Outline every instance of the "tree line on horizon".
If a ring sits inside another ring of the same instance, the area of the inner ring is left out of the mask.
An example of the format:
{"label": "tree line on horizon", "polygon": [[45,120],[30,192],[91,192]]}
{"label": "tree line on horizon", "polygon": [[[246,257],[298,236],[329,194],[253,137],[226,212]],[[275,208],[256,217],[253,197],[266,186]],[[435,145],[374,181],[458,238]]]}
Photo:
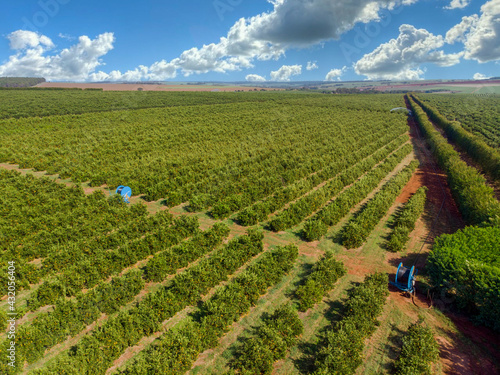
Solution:
{"label": "tree line on horizon", "polygon": [[46,78],[26,77],[0,77],[0,88],[19,88],[32,87],[44,82],[46,82]]}

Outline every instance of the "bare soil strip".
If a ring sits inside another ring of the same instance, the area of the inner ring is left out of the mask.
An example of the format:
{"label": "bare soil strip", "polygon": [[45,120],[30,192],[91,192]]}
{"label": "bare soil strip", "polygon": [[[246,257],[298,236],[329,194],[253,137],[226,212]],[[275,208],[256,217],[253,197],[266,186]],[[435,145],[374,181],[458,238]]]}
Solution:
{"label": "bare soil strip", "polygon": [[[445,315],[446,319],[437,319],[435,314],[430,315],[430,322],[437,333],[437,340],[440,345],[440,366],[444,374],[495,374],[500,368],[500,339],[490,330],[483,327],[476,327],[467,318],[453,314],[439,296],[435,296],[433,309],[440,310]],[[419,129],[413,117],[409,117],[410,132],[416,153],[421,163],[421,168],[417,172],[416,176],[428,188],[426,209],[424,215],[417,223],[413,238],[418,231],[421,236],[428,237],[421,251],[421,255],[418,259],[417,268],[424,269],[428,253],[435,238],[444,233],[453,233],[460,229],[465,227],[465,223],[451,194],[447,181],[447,176],[439,167]],[[409,311],[414,306],[409,303],[409,299],[395,292],[390,295],[389,299],[400,300],[399,304],[403,310]],[[398,258],[397,254],[390,254],[387,259],[394,265],[400,261],[411,264],[415,259],[415,254],[410,254],[406,257]],[[421,309],[429,306],[426,296],[417,294],[418,298],[416,301],[419,313],[429,311]],[[442,203],[444,197],[446,198],[439,220],[435,223],[434,219]],[[408,248],[418,250],[411,241]],[[484,342],[490,343],[489,348]]]}

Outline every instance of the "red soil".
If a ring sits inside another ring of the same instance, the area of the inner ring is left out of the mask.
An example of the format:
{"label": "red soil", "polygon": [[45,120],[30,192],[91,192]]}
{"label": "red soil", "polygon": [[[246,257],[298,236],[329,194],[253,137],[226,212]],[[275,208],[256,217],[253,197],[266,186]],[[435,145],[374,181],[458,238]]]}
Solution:
{"label": "red soil", "polygon": [[408,183],[404,188],[401,193],[396,200],[397,203],[406,203],[412,195],[416,193],[419,188],[424,185],[424,172],[418,168]]}
{"label": "red soil", "polygon": [[[420,183],[428,187],[426,212],[432,213],[429,217],[424,217],[416,224],[421,236],[427,232],[423,226],[428,226],[431,231],[431,235],[424,247],[424,254],[431,245],[435,237],[444,233],[453,233],[457,230],[464,227],[465,223],[451,194],[447,181],[447,176],[438,166],[425,140],[420,137],[418,126],[413,118],[409,117],[410,134],[421,166],[400,198],[403,202],[407,194],[415,190]],[[458,329],[459,333],[452,332],[445,326],[439,327],[447,333],[448,339],[441,336],[436,337],[440,347],[440,356],[444,374],[475,374],[482,375],[497,374],[497,369],[491,357],[500,363],[500,338],[487,328],[474,326],[467,318],[445,312]],[[390,297],[404,308],[411,300],[400,293],[394,292]],[[417,293],[415,304],[423,309],[428,308],[429,303],[426,297]],[[483,349],[478,353],[465,343],[462,335]],[[389,254],[388,261],[397,261],[397,254]],[[421,258],[418,267],[425,266],[425,254]],[[439,218],[435,223],[434,219],[442,206]],[[432,308],[439,308],[438,304]]]}
{"label": "red soil", "polygon": [[[442,205],[443,206],[438,220],[432,230],[440,234],[445,233],[453,233],[457,230],[464,227],[465,223],[456,203],[453,198],[447,180],[447,176],[438,166],[425,140],[419,131],[416,123],[413,117],[409,117],[408,121],[410,128],[410,134],[416,152],[421,165],[417,173],[422,180],[423,185],[428,188],[427,199],[433,209],[432,215],[436,217]],[[409,104],[407,101],[407,106],[409,109]]]}

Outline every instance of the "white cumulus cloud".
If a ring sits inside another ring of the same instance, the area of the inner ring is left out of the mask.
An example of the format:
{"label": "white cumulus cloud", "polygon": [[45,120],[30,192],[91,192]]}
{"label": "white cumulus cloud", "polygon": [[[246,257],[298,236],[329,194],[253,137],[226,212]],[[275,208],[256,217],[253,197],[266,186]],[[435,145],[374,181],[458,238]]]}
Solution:
{"label": "white cumulus cloud", "polygon": [[64,39],[69,41],[73,41],[76,40],[76,37],[72,36],[73,35],[63,33],[59,33],[58,36],[59,38]]}
{"label": "white cumulus cloud", "polygon": [[195,47],[185,51],[177,58],[171,61],[186,76],[193,74],[206,73],[210,71],[223,72],[234,71],[253,67],[254,60],[262,60],[279,59],[290,47],[306,47],[326,40],[337,39],[345,32],[353,28],[356,23],[367,22],[380,19],[380,12],[385,9],[393,9],[401,5],[409,5],[414,3],[418,0],[305,0],[275,0],[270,2],[275,6],[272,11],[260,14],[249,18],[241,18],[230,29],[227,36],[223,37],[216,43],[205,45],[200,48]]}
{"label": "white cumulus cloud", "polygon": [[300,75],[302,72],[302,65],[283,65],[281,68],[276,71],[272,71],[270,74],[271,78],[271,81],[283,81],[281,82],[289,81],[292,76]]}
{"label": "white cumulus cloud", "polygon": [[337,39],[345,32],[353,28],[356,23],[376,20],[380,19],[380,11],[384,9],[393,9],[400,5],[408,5],[416,2],[416,0],[306,0],[275,0],[273,11],[250,19],[248,23],[251,28],[251,37],[267,41],[274,44],[289,45],[302,45],[306,46],[330,39]]}
{"label": "white cumulus cloud", "polygon": [[265,78],[259,75],[255,74],[250,74],[245,77],[246,81],[253,82],[265,82],[266,80]]}
{"label": "white cumulus cloud", "polygon": [[[265,12],[249,18],[241,18],[230,28],[227,34],[213,43],[188,49],[170,61],[162,60],[149,66],[145,64],[124,73],[116,70],[110,72],[94,71],[97,66],[102,65],[99,59],[103,54],[96,58],[84,54],[80,56],[83,65],[81,69],[75,66],[76,61],[72,61],[73,67],[67,71],[59,67],[52,70],[40,67],[53,62],[51,57],[38,52],[35,61],[19,61],[16,53],[9,62],[8,71],[40,71],[47,79],[77,80],[123,80],[150,79],[159,80],[176,77],[179,72],[185,76],[210,72],[226,73],[254,67],[255,61],[276,60],[283,56],[288,49],[306,47],[332,39],[339,39],[342,34],[354,28],[356,24],[379,20],[383,11],[392,10],[400,6],[408,6],[419,0],[269,0],[273,7],[271,11]],[[28,48],[29,52],[34,48],[49,48],[49,40],[31,37],[22,38],[22,42],[15,40],[10,43],[18,49]],[[87,41],[81,39],[78,44],[87,47]],[[107,42],[108,50],[112,48],[112,43]],[[91,56],[95,48],[90,46]],[[3,72],[8,67],[2,66]],[[76,47],[74,53],[78,52]]]}
{"label": "white cumulus cloud", "polygon": [[345,66],[341,69],[333,69],[328,72],[325,78],[326,81],[331,81],[340,80],[341,78],[341,77],[347,69],[347,67]]}
{"label": "white cumulus cloud", "polygon": [[489,77],[481,73],[475,73],[473,77],[474,80],[486,80],[492,77]]}
{"label": "white cumulus cloud", "polygon": [[404,24],[399,27],[400,34],[397,38],[381,45],[372,52],[362,57],[354,66],[355,72],[360,75],[364,75],[371,79],[411,80],[420,79],[424,72],[419,66],[424,63],[433,63],[439,66],[451,66],[459,63],[462,53],[452,54],[446,54],[440,49],[445,44],[443,36],[435,35],[424,29],[417,29],[411,25]]}
{"label": "white cumulus cloud", "polygon": [[467,40],[466,35],[470,30],[472,26],[476,25],[479,19],[479,15],[474,15],[463,17],[461,22],[450,29],[446,34],[445,41],[449,44],[453,44],[456,42],[460,42],[464,43]]}
{"label": "white cumulus cloud", "polygon": [[96,72],[89,75],[89,80],[94,82],[107,81],[124,81],[135,82],[144,80],[161,81],[177,77],[177,66],[169,62],[163,61],[156,62],[149,67],[141,65],[133,70],[130,70],[123,73],[118,70],[111,71],[109,74],[101,71]]}
{"label": "white cumulus cloud", "polygon": [[491,0],[481,6],[481,15],[474,15],[462,18],[461,22],[449,30],[446,35],[446,41],[451,44],[458,42],[464,43],[465,51],[464,55],[465,59],[475,60],[481,63],[498,60],[500,60],[500,0]]}
{"label": "white cumulus cloud", "polygon": [[306,70],[310,71],[313,70],[318,69],[318,66],[316,61],[312,62],[310,61],[307,63]]}
{"label": "white cumulus cloud", "polygon": [[39,46],[44,49],[50,49],[54,47],[52,40],[46,36],[31,31],[23,30],[18,30],[9,34],[7,37],[10,43],[10,48],[13,50],[20,50],[39,47]]}
{"label": "white cumulus cloud", "polygon": [[101,63],[100,58],[108,53],[113,47],[114,37],[113,33],[104,33],[92,40],[86,36],[81,36],[76,44],[63,50],[59,53],[50,55],[48,52],[55,46],[48,37],[30,31],[18,30],[8,35],[11,47],[16,53],[10,56],[9,60],[0,67],[0,76],[32,76],[43,77],[49,80],[69,80],[80,81],[87,80],[89,76]]}
{"label": "white cumulus cloud", "polygon": [[470,0],[452,0],[450,4],[449,5],[444,8],[446,9],[462,9],[466,7],[470,4]]}

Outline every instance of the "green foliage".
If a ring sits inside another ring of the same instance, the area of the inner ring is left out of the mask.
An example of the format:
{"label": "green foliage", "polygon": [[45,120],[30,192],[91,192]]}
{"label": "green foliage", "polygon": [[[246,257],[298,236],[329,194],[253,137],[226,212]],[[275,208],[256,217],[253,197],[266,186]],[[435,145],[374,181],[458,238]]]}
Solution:
{"label": "green foliage", "polygon": [[[194,315],[194,319],[186,319],[174,329],[166,332],[142,352],[120,373],[127,374],[159,373],[166,374],[177,374],[186,372],[193,364],[200,352],[217,346],[221,336],[225,334],[231,325],[250,309],[267,290],[271,286],[277,283],[292,267],[298,256],[298,249],[294,244],[283,247],[279,247],[262,255],[257,261],[249,266],[246,271],[231,280],[228,284],[217,289],[215,293],[208,301],[204,302]],[[290,321],[289,333],[294,334],[300,330],[300,325],[286,309],[275,316],[280,324],[269,325],[276,329],[285,323],[281,321]],[[291,336],[286,340],[294,340]],[[258,231],[253,233],[258,237]]]}
{"label": "green foliage", "polygon": [[[34,91],[30,90],[3,98],[0,92],[0,114],[10,117],[33,116],[25,119],[0,121],[0,132],[6,136],[0,148],[0,162],[20,163],[24,167],[47,170],[74,181],[91,181],[92,185],[107,184],[111,189],[125,182],[148,201],[161,200],[171,207],[190,201],[189,209],[195,211],[212,206],[213,217],[223,218],[310,176],[325,170],[314,186],[330,178],[349,165],[343,159],[352,159],[365,152],[365,148],[387,136],[385,143],[406,132],[404,118],[392,116],[381,108],[400,100],[390,96],[380,95],[376,106],[362,96],[353,99],[306,94],[277,93],[273,95],[262,93],[249,94],[225,93],[215,96],[209,93],[172,93],[150,92],[135,93]],[[332,175],[325,171],[335,162],[337,171]],[[276,112],[276,108],[287,113],[286,121]],[[40,108],[30,107],[29,102],[39,103]],[[371,127],[363,126],[370,121]]]}
{"label": "green foliage", "polygon": [[396,218],[393,231],[390,236],[387,247],[390,251],[395,252],[402,250],[406,245],[409,240],[410,233],[414,230],[416,222],[423,212],[425,207],[427,187],[420,187],[417,191],[409,200],[405,205],[401,213]]}
{"label": "green foliage", "polygon": [[439,359],[439,346],[434,337],[431,329],[422,325],[422,321],[420,320],[416,323],[411,325],[403,338],[403,344],[401,353],[395,363],[395,373],[398,375],[432,375],[432,371],[431,364]]}
{"label": "green foliage", "polygon": [[[101,283],[94,289],[84,294],[80,293],[75,300],[57,299],[53,311],[37,315],[31,324],[21,326],[17,335],[17,354],[18,360],[25,360],[31,363],[42,358],[46,349],[66,340],[68,336],[74,336],[99,317],[101,313],[110,314],[117,312],[120,307],[129,302],[139,293],[144,286],[141,271],[133,270],[120,277],[113,278],[110,283]],[[6,342],[11,341],[6,338]]]}
{"label": "green foliage", "polygon": [[[388,144],[384,142],[385,147],[383,147],[367,158],[339,173],[336,177],[329,181],[323,186],[293,203],[269,222],[270,228],[274,231],[278,231],[289,228],[299,223],[306,217],[311,214],[325,204],[333,196],[338,193],[346,186],[354,182],[361,176],[372,168],[386,157],[399,146],[407,140],[407,135],[397,138]],[[308,224],[303,233],[304,238],[312,240],[317,233],[309,232],[308,229],[316,229],[315,226]]]}
{"label": "green foliage", "polygon": [[455,121],[459,121],[461,126],[476,137],[485,142],[490,146],[494,148],[500,148],[500,128],[498,120],[500,115],[500,98],[497,96],[486,96],[474,94],[472,95],[448,95],[434,94],[430,95],[422,94],[418,94],[422,99],[436,108],[451,122]]}
{"label": "green foliage", "polygon": [[[451,140],[455,142],[463,149],[488,173],[496,180],[500,182],[500,151],[489,146],[482,140],[464,129],[461,124],[455,121],[450,121],[445,117],[439,113],[437,109],[428,104],[422,102],[415,95],[413,98],[437,125],[443,129]],[[500,141],[500,127],[496,126],[497,136],[496,140]],[[496,104],[500,105],[500,101],[498,99]],[[497,145],[500,146],[500,142]],[[482,115],[486,116],[487,114]]]}
{"label": "green foliage", "polygon": [[[267,345],[263,338],[257,336],[245,342],[244,348],[242,348],[237,361],[231,365],[236,369],[230,374],[271,374],[273,365],[275,361],[275,353],[273,353],[271,347]],[[262,334],[267,334],[266,339],[283,346],[281,339],[276,331],[272,330],[268,330],[268,332],[262,332]]]}
{"label": "green foliage", "polygon": [[[148,219],[143,205],[125,205],[116,206],[108,202],[103,194],[99,192],[86,196],[80,187],[69,188],[61,184],[57,184],[48,178],[41,178],[1,169],[0,174],[0,188],[2,192],[2,200],[0,220],[0,227],[5,229],[0,231],[0,248],[3,252],[0,256],[0,282],[6,282],[6,266],[8,261],[16,261],[16,286],[19,291],[29,284],[39,283],[41,277],[46,277],[56,269],[62,270],[64,254],[72,251],[72,256],[64,260],[68,264],[75,261],[86,249],[87,244],[114,238],[127,233],[130,239],[135,235],[133,228],[146,226],[152,219]],[[42,259],[42,266],[38,267],[31,263],[35,259]],[[170,220],[169,214],[163,214],[164,221]]]}
{"label": "green foliage", "polygon": [[362,245],[378,223],[387,212],[403,188],[408,182],[419,164],[417,161],[413,161],[396,175],[390,179],[372,199],[366,204],[358,215],[345,226],[342,235],[342,244],[348,249],[358,247]]}
{"label": "green foliage", "polygon": [[[271,229],[280,230],[286,229],[298,223],[338,192],[350,182],[354,180],[382,159],[408,139],[407,135],[401,135],[401,129],[399,128],[392,133],[385,132],[373,134],[369,134],[364,143],[371,142],[345,156],[341,159],[334,160],[332,164],[315,174],[309,176],[305,179],[283,189],[267,199],[252,206],[250,214],[244,210],[237,218],[242,225],[249,225],[266,219],[268,215],[284,206],[288,202],[306,193],[318,185],[317,190],[293,203],[270,222]],[[313,233],[304,231],[305,239],[312,240]],[[319,186],[323,181],[327,181],[323,186]]]}
{"label": "green foliage", "polygon": [[[365,171],[370,171],[357,181],[355,176],[350,176],[348,182],[354,184],[343,192],[333,201],[324,207],[308,220],[310,221],[321,221],[327,226],[332,226],[339,222],[352,208],[360,202],[379,184],[380,180],[398,165],[412,150],[412,145],[406,144],[398,149],[396,148],[409,139],[405,136],[386,146],[364,161],[367,165],[360,165],[361,169],[358,173],[362,174]],[[306,239],[311,238],[312,235],[306,230],[302,233]],[[382,161],[379,165],[373,168],[379,161]],[[304,227],[308,229],[309,225]]]}
{"label": "green foliage", "polygon": [[313,266],[312,272],[308,276],[305,283],[297,288],[296,295],[299,300],[299,311],[305,311],[320,301],[327,292],[333,289],[334,285],[340,278],[346,274],[346,270],[343,264],[335,259],[332,253],[328,252]]}
{"label": "green foliage", "polygon": [[[0,161],[72,179],[75,183],[89,181],[92,186],[127,184],[146,199],[176,205],[189,201],[188,211],[209,210],[213,217],[224,218],[239,210],[239,222],[252,225],[261,222],[290,202],[313,190],[309,195],[280,219],[284,227],[301,221],[382,160],[384,167],[370,178],[382,178],[390,166],[410,151],[409,144],[390,154],[408,140],[406,118],[387,113],[402,98],[382,94],[374,98],[281,93],[275,95],[222,93],[119,93],[97,91],[25,89],[0,91]],[[229,228],[219,223],[202,233],[195,215],[174,218],[165,211],[149,217],[146,205],[128,205],[99,191],[87,196],[81,187],[69,188],[52,180],[0,170],[0,242],[0,281],[4,279],[5,261],[15,260],[19,291],[30,284],[41,283],[28,297],[28,307],[34,311],[44,305],[51,305],[19,327],[18,361],[35,362],[54,346],[78,334],[105,314],[109,316],[51,362],[34,372],[42,374],[103,374],[127,349],[160,329],[162,323],[187,307],[199,304],[193,316],[160,338],[125,369],[129,373],[185,373],[201,351],[214,347],[229,328],[293,267],[299,251],[294,245],[268,251],[203,303],[199,299],[263,251],[263,233],[254,230],[221,246]],[[296,339],[299,321],[284,313],[274,319],[287,324],[264,323],[259,336],[274,358],[283,355]],[[163,281],[169,275],[176,275],[163,285],[138,298],[145,281]],[[322,290],[330,280],[325,277],[312,290]],[[143,269],[124,272],[138,262],[145,262]],[[326,220],[310,230],[325,232]],[[2,362],[0,372],[7,372]]]}
{"label": "green foliage", "polygon": [[[337,193],[351,181],[356,180],[356,175],[370,168],[370,164],[375,157],[381,154],[374,152],[386,146],[393,150],[407,140],[407,135],[403,136],[403,128],[398,127],[391,131],[385,129],[375,133],[369,132],[362,138],[361,129],[356,138],[349,142],[349,150],[345,149],[345,153],[342,158],[334,158],[326,167],[311,175],[279,190],[269,197],[246,208],[238,214],[237,221],[242,225],[253,225],[265,220],[270,214],[282,208],[289,202],[305,194],[315,187],[319,187],[310,194],[291,204],[289,208],[281,213],[268,224],[275,231],[283,230],[297,224],[328,200],[333,195]],[[243,204],[234,207],[231,211],[236,211],[245,205]],[[374,156],[367,162],[362,160],[370,155]],[[355,148],[356,142],[361,147]],[[324,186],[318,186],[324,182]]]}
{"label": "green foliage", "polygon": [[144,268],[145,277],[147,281],[161,282],[167,275],[174,273],[178,269],[185,267],[190,263],[213,249],[222,243],[223,239],[227,237],[230,231],[227,225],[221,223],[217,223],[207,231],[199,233],[189,241],[182,243],[167,250],[157,253],[148,262]]}
{"label": "green foliage", "polygon": [[314,374],[320,375],[333,374],[340,374],[345,375],[354,374],[357,368],[362,362],[362,356],[365,339],[372,335],[378,325],[377,318],[381,313],[389,292],[387,275],[376,272],[376,274],[366,276],[364,282],[350,291],[345,305],[342,319],[334,324],[332,328],[326,331],[321,340],[315,359],[316,370]]}
{"label": "green foliage", "polygon": [[301,335],[303,331],[303,326],[302,322],[299,318],[296,310],[289,303],[281,306],[270,316],[262,318],[262,324],[255,329],[254,335],[245,341],[242,346],[238,348],[236,355],[237,358],[230,364],[237,374],[271,374],[274,362],[285,357],[287,350],[291,347],[295,345],[297,336]]}
{"label": "green foliage", "polygon": [[0,95],[0,118],[4,119],[13,118],[39,117],[109,111],[164,107],[180,107],[196,105],[206,105],[238,103],[252,101],[259,101],[266,98],[265,94],[254,94],[250,97],[244,94],[226,93],[219,93],[215,96],[206,92],[156,92],[152,91],[140,92],[128,92],[93,90],[50,88],[37,88],[26,90],[1,90]]}
{"label": "green foliage", "polygon": [[187,207],[188,211],[193,212],[201,211],[209,207],[210,206],[213,199],[213,197],[207,194],[199,194],[197,195],[192,197]]}
{"label": "green foliage", "polygon": [[434,286],[438,291],[448,293],[458,308],[473,316],[476,321],[500,332],[500,227],[468,227],[450,235],[443,235],[437,239],[429,256],[427,269]]}
{"label": "green foliage", "polygon": [[326,235],[328,228],[323,222],[324,221],[316,220],[309,220],[304,224],[303,231],[304,235],[306,236],[306,240],[309,241],[319,240],[325,235]]}
{"label": "green foliage", "polygon": [[363,353],[365,335],[357,329],[356,325],[352,318],[345,318],[335,325],[335,329],[327,331],[323,337],[322,346],[317,356],[316,365],[317,369],[314,373],[315,375],[338,374],[346,375],[353,374],[362,362],[361,354]]}
{"label": "green foliage", "polygon": [[42,83],[46,81],[44,78],[38,78],[18,77],[0,77],[0,89],[3,88],[20,88],[36,86],[38,84]]}
{"label": "green foliage", "polygon": [[229,216],[233,212],[237,211],[251,203],[250,198],[247,193],[244,195],[231,195],[227,197],[220,201],[212,207],[210,213],[214,218],[219,219],[225,218]]}
{"label": "green foliage", "polygon": [[[235,238],[222,248],[215,251],[210,258],[203,259],[196,265],[176,275],[169,285],[149,294],[132,308],[112,317],[77,344],[74,348],[43,369],[41,373],[64,373],[70,369],[77,369],[80,373],[91,372],[95,374],[104,374],[114,360],[120,356],[126,348],[137,343],[141,337],[150,335],[160,329],[161,323],[186,307],[196,303],[200,297],[222,281],[253,257],[263,251],[262,232],[252,230],[245,236]],[[222,296],[217,293],[200,308],[205,315],[224,320],[233,319],[240,305],[234,303],[235,300],[247,301],[253,295],[250,301],[255,300],[255,293],[262,294],[271,283],[277,282],[285,270],[289,270],[298,255],[298,248],[281,248],[264,256],[266,260],[248,268],[247,273],[256,274],[259,281],[258,287],[249,289],[244,293],[250,297],[230,295],[228,300],[218,301]],[[186,325],[188,332],[206,337],[203,342],[208,342],[225,331],[210,323],[213,318],[199,324],[207,324],[207,328],[199,331],[198,325]],[[193,340],[187,338],[184,343],[200,349],[199,339]],[[225,316],[209,313],[212,308],[229,313]],[[192,359],[193,348],[184,353],[175,351],[176,355],[186,355]],[[240,286],[240,275],[228,285]],[[175,338],[172,342],[168,337],[167,342],[178,345]],[[98,355],[97,362],[89,360]],[[223,302],[225,307],[215,307]],[[165,336],[178,331],[168,331]],[[156,362],[147,360],[151,366]],[[174,356],[164,361],[174,360]],[[248,309],[251,305],[243,304]]]}
{"label": "green foliage", "polygon": [[[33,312],[41,306],[55,302],[58,297],[75,295],[84,288],[92,288],[100,281],[128,267],[149,256],[178,243],[183,239],[198,232],[198,218],[182,216],[175,219],[172,226],[166,227],[160,227],[144,236],[133,241],[125,243],[118,248],[110,251],[105,247],[97,246],[92,249],[92,257],[84,256],[81,260],[67,259],[74,263],[69,266],[52,281],[45,281],[35,293],[28,299],[28,305]],[[90,252],[87,248],[86,255]]]}
{"label": "green foliage", "polygon": [[486,185],[486,180],[476,169],[467,165],[460,157],[460,156],[442,135],[437,131],[429,120],[426,114],[414,100],[410,95],[409,101],[416,118],[421,128],[425,134],[431,146],[439,164],[447,174],[449,186],[454,197],[465,220],[470,224],[475,225],[488,222],[493,218],[500,217],[500,202],[495,198],[492,188]]}
{"label": "green foliage", "polygon": [[6,311],[2,309],[1,311],[0,309],[0,331],[4,332],[7,327],[7,315]]}

